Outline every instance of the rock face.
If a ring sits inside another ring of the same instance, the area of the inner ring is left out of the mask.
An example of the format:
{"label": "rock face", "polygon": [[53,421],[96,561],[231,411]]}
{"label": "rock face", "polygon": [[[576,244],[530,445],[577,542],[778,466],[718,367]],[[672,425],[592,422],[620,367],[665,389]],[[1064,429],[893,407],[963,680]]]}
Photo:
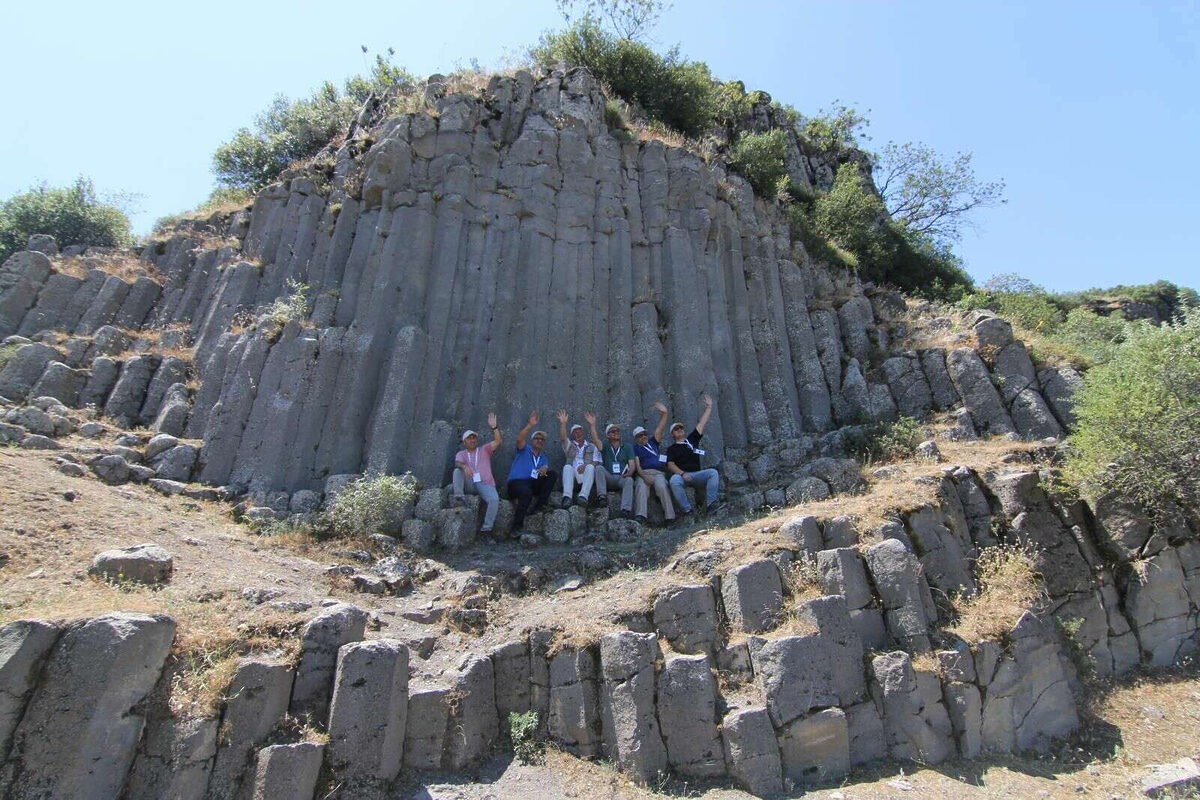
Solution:
{"label": "rock face", "polygon": [[131,614],[112,614],[85,622],[64,632],[47,658],[38,684],[13,735],[9,758],[0,777],[0,786],[7,785],[7,797],[116,797],[123,786],[144,727],[144,719],[135,709],[156,684],[174,636],[175,626],[171,619]]}

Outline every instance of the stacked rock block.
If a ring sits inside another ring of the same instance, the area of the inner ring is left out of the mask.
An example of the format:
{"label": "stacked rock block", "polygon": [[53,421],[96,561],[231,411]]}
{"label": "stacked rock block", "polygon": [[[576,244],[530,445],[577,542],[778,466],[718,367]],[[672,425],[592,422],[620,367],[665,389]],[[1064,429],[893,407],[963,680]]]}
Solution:
{"label": "stacked rock block", "polygon": [[[401,642],[364,640],[367,613],[343,603],[324,609],[304,628],[296,664],[258,656],[241,661],[217,718],[174,718],[153,692],[171,644],[174,623],[164,618],[117,614],[67,626],[18,621],[0,630],[0,790],[13,797],[74,796],[101,786],[128,797],[313,797],[321,780],[342,796],[385,796],[398,776],[412,770],[462,770],[494,751],[511,713],[537,712],[541,736],[581,758],[603,757],[640,782],[667,772],[691,778],[725,778],[758,795],[840,781],[855,766],[882,759],[935,764],[949,758],[1042,749],[1080,724],[1072,687],[1085,663],[1101,674],[1120,674],[1139,664],[1169,664],[1198,650],[1198,535],[1184,518],[1156,526],[1118,502],[1064,505],[1038,487],[1037,473],[1016,469],[982,477],[964,468],[948,467],[934,502],[899,516],[874,532],[858,532],[849,518],[795,517],[778,529],[783,543],[768,557],[728,567],[700,552],[684,556],[699,578],[661,591],[631,628],[590,641],[539,628],[485,652],[465,653],[452,671],[410,682],[411,655]],[[974,587],[973,560],[996,543],[1024,545],[1036,556],[1048,598],[1000,638],[966,642],[947,633],[948,611],[934,597]],[[327,745],[286,739],[285,714],[328,735]],[[796,592],[787,570],[806,561],[821,593]]]}

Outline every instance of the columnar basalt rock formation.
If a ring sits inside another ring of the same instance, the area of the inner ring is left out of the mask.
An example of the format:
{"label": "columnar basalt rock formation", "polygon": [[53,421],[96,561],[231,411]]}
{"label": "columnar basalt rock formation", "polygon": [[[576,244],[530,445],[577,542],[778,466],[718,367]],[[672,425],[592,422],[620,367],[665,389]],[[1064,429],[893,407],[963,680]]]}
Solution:
{"label": "columnar basalt rock formation", "polygon": [[[689,151],[608,131],[602,94],[586,71],[496,76],[478,97],[454,93],[431,78],[424,112],[381,118],[366,111],[344,144],[259,194],[250,208],[178,229],[140,251],[140,274],[112,272],[103,258],[68,261],[42,240],[0,265],[0,443],[51,449],[67,434],[95,437],[140,425],[82,463],[60,458],[62,472],[204,499],[241,499],[235,512],[257,522],[308,514],[366,472],[414,472],[425,488],[396,515],[396,535],[412,550],[467,548],[479,530],[480,503],[453,506],[445,482],[458,433],[494,409],[510,435],[532,408],[586,410],[632,426],[661,398],[687,423],[709,392],[718,405],[704,441],[729,493],[749,510],[811,501],[862,489],[861,465],[846,455],[858,423],[958,409],[958,436],[1058,437],[1073,425],[1072,394],[1081,377],[1070,368],[1037,368],[1003,319],[979,313],[961,347],[896,348],[904,299],[810,260],[772,204],[756,199],[743,179]],[[391,639],[366,642],[367,612],[345,603],[325,608],[304,627],[296,663],[258,656],[240,662],[216,717],[183,720],[167,713],[162,675],[175,627],[169,619],[118,613],[64,626],[25,620],[0,628],[0,796],[311,797],[329,775],[346,791],[375,794],[411,770],[465,770],[503,742],[509,713],[536,712],[539,734],[576,756],[607,759],[636,779],[725,776],[755,794],[839,779],[852,767],[883,758],[928,762],[1045,747],[1079,725],[1072,691],[1079,663],[1104,676],[1175,662],[1200,648],[1200,533],[1186,515],[1153,522],[1115,498],[1067,503],[1049,492],[1029,462],[985,474],[950,465],[932,479],[931,500],[867,531],[849,517],[799,514],[778,526],[774,551],[727,562],[712,552],[681,556],[693,577],[657,592],[633,627],[590,641],[539,628],[410,681],[408,647]],[[1045,598],[1000,638],[968,642],[954,636],[947,598],[977,590],[976,558],[999,542],[1027,547],[1044,582]],[[610,507],[559,509],[527,520],[526,536],[559,544],[590,534],[626,543],[642,536],[639,522],[609,518],[617,500]],[[788,170],[813,184],[833,174],[827,158],[791,153]],[[284,741],[280,723],[290,712],[328,736],[327,742]],[[387,569],[351,581],[374,592],[402,591],[409,576]],[[796,597],[789,576],[797,561],[816,577],[820,597]],[[504,499],[494,532],[507,534],[513,511]]]}
{"label": "columnar basalt rock formation", "polygon": [[[980,432],[1056,436],[1069,418],[1069,375],[1034,368],[1012,332],[981,319],[1004,390],[998,393],[974,349],[890,353],[887,327],[902,303],[808,257],[773,204],[757,201],[744,179],[684,149],[613,133],[604,125],[604,98],[586,70],[495,77],[478,97],[448,91],[435,75],[426,91],[428,110],[365,122],[313,169],[270,186],[244,211],[212,219],[203,234],[185,226],[142,250],[142,277],[109,275],[95,258],[83,278],[60,270],[41,252],[17,253],[0,270],[0,336],[60,331],[75,339],[9,340],[17,349],[0,374],[0,394],[16,401],[35,398],[35,384],[67,405],[93,404],[120,425],[144,424],[204,441],[193,475],[204,482],[267,491],[322,490],[331,475],[411,470],[427,484],[443,483],[458,433],[494,408],[505,431],[515,431],[531,408],[587,410],[630,426],[644,421],[654,400],[665,399],[679,419],[695,419],[706,391],[718,404],[705,440],[713,461],[744,466],[744,457],[774,443],[823,435],[844,424],[965,404]],[[788,163],[803,183],[818,184],[836,165],[836,157],[796,153]],[[191,362],[153,348],[132,354],[141,326],[170,331],[171,345],[187,347]],[[254,318],[304,284],[307,311],[287,323]],[[200,385],[186,387],[189,368]]]}
{"label": "columnar basalt rock formation", "polygon": [[[936,501],[897,515],[877,531],[856,533],[843,517],[798,516],[781,526],[772,556],[724,567],[684,555],[707,579],[668,587],[646,604],[635,627],[590,641],[570,638],[571,628],[528,630],[501,645],[462,655],[453,668],[409,681],[419,656],[398,640],[367,639],[365,611],[343,603],[321,610],[303,630],[295,664],[259,656],[240,661],[216,718],[174,718],[167,710],[169,685],[155,691],[175,628],[167,618],[112,614],[65,627],[26,620],[0,628],[0,793],[7,797],[82,796],[99,784],[132,800],[154,797],[312,797],[322,773],[335,781],[324,789],[385,796],[391,783],[416,770],[464,770],[501,746],[508,713],[536,712],[540,735],[575,756],[606,759],[639,781],[654,781],[667,770],[685,777],[722,778],[757,794],[841,780],[853,766],[884,759],[936,764],[948,758],[1044,749],[1079,726],[1074,690],[1081,668],[1116,676],[1138,665],[1167,665],[1200,650],[1199,534],[1183,519],[1156,524],[1116,501],[1065,504],[1039,486],[1038,472],[1017,463],[992,475],[948,465],[936,490]],[[979,552],[999,542],[1025,546],[1045,582],[1045,597],[1001,636],[968,642],[954,635],[950,608],[933,600],[974,582],[971,564]],[[326,744],[280,741],[288,708],[329,737]],[[782,572],[795,562],[811,563],[822,595],[797,594]],[[91,732],[84,736],[59,735],[66,724]],[[76,679],[86,661],[88,680]]]}

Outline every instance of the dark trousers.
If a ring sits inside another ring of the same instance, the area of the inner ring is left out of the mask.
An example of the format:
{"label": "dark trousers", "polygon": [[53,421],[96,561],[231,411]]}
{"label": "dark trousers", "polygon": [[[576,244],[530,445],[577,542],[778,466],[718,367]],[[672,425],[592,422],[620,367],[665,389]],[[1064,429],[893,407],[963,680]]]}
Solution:
{"label": "dark trousers", "polygon": [[547,504],[554,484],[554,477],[550,473],[535,479],[521,479],[509,480],[507,486],[508,495],[514,505],[513,532],[519,531],[523,525],[526,515]]}

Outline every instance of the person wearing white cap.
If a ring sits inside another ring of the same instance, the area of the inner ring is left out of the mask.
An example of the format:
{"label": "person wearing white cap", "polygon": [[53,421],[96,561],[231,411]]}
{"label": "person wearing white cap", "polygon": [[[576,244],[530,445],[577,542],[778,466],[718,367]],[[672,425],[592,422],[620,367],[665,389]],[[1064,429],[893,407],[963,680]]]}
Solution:
{"label": "person wearing white cap", "polygon": [[705,453],[699,446],[704,430],[711,415],[713,403],[711,396],[704,394],[705,408],[692,432],[686,435],[683,424],[675,421],[670,430],[673,441],[667,450],[667,470],[671,473],[670,486],[682,516],[693,512],[685,491],[685,485],[705,486],[705,511],[712,511],[718,507],[719,475],[715,468],[701,469],[701,458]]}
{"label": "person wearing white cap", "polygon": [[543,451],[547,436],[544,431],[534,430],[531,437],[530,432],[537,424],[539,418],[536,410],[530,413],[528,424],[517,433],[516,452],[508,476],[507,487],[508,495],[514,506],[513,530],[515,535],[520,532],[528,513],[536,511],[539,507],[547,505],[554,481],[549,468],[549,458]]}
{"label": "person wearing white cap", "polygon": [[621,441],[621,430],[617,424],[608,424],[605,429],[606,443],[602,443],[597,431],[595,414],[587,411],[584,416],[589,425],[593,444],[602,452],[602,467],[599,475],[596,479],[597,497],[602,505],[607,496],[607,489],[620,487],[621,491],[621,507],[620,512],[623,517],[629,517],[633,515],[635,459],[632,447]]}
{"label": "person wearing white cap", "polygon": [[595,479],[595,467],[600,460],[599,451],[593,444],[586,442],[583,427],[577,424],[572,426],[568,435],[567,427],[568,415],[565,409],[558,411],[556,416],[560,423],[560,436],[566,460],[562,473],[563,485],[563,507],[569,505],[574,494],[574,488],[577,482],[580,488],[576,502],[581,505],[586,505]]}
{"label": "person wearing white cap", "polygon": [[452,480],[454,495],[458,501],[465,503],[465,493],[476,494],[483,498],[487,508],[480,531],[481,535],[491,533],[499,506],[499,497],[492,472],[491,461],[492,454],[502,444],[502,436],[498,427],[496,413],[489,413],[487,420],[493,435],[493,440],[480,448],[478,434],[472,430],[465,431],[461,437],[465,448],[454,455],[455,467]]}
{"label": "person wearing white cap", "polygon": [[660,417],[653,436],[649,436],[642,426],[636,427],[633,432],[637,462],[636,467],[639,479],[635,488],[636,518],[641,522],[647,522],[649,490],[653,488],[663,508],[665,517],[668,523],[674,522],[676,516],[665,471],[667,459],[666,450],[661,448],[660,441],[664,433],[668,415],[668,408],[660,401],[654,404],[654,408],[660,412]]}

